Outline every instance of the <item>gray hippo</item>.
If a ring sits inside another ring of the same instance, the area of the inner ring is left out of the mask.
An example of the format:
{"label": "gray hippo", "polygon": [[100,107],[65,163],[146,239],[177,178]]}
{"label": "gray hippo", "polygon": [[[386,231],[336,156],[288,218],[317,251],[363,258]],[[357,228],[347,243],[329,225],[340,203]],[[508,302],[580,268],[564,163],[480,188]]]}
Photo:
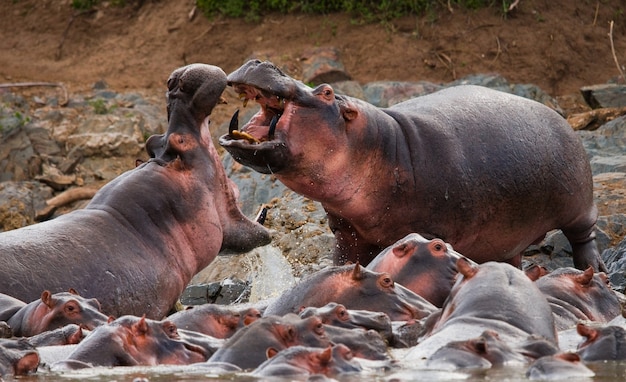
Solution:
{"label": "gray hippo", "polygon": [[454,341],[463,341],[478,337],[486,330],[494,331],[505,344],[514,347],[525,342],[531,336],[544,339],[557,347],[558,341],[552,311],[546,299],[534,283],[519,269],[509,264],[498,262],[487,262],[476,266],[463,257],[456,261],[459,277],[442,309],[428,317],[423,333],[416,346],[411,349],[406,358],[411,361],[427,359],[441,348]]}
{"label": "gray hippo", "polygon": [[412,233],[386,248],[369,263],[366,268],[376,272],[386,272],[398,283],[426,299],[434,305],[440,308],[448,296],[457,276],[456,262],[462,255],[458,253],[448,244],[437,238],[429,240],[416,233]]}
{"label": "gray hippo", "polygon": [[593,201],[592,175],[586,153],[577,135],[559,114],[538,102],[483,87],[469,85],[453,87],[382,109],[357,99],[336,94],[331,86],[324,84],[311,88],[285,74],[270,62],[252,60],[228,75],[228,82],[245,102],[253,98],[262,108],[240,131],[234,119],[229,133],[220,137],[219,143],[239,162],[261,173],[270,173],[292,190],[322,204],[327,212],[330,226],[336,237],[335,263],[356,262],[366,265],[383,249],[413,231],[427,238],[439,238],[451,244],[456,251],[477,262],[504,261],[519,265],[521,252],[529,245],[542,239],[548,230],[561,229],[572,245],[575,267],[582,269],[592,266],[597,270],[606,270],[596,247],[594,228],[598,213]]}
{"label": "gray hippo", "polygon": [[606,323],[618,317],[622,310],[618,295],[612,290],[607,276],[604,272],[595,273],[591,267],[584,271],[579,270],[569,267],[555,269],[555,270],[539,278],[535,282],[536,286],[542,291],[551,307],[553,312],[557,331],[573,328],[581,320],[591,321],[601,323]]}
{"label": "gray hippo", "polygon": [[193,64],[175,70],[168,79],[167,108],[169,125],[166,134],[151,136],[145,144],[151,159],[112,180],[100,190],[86,207],[48,221],[0,234],[0,292],[24,301],[35,301],[44,289],[55,293],[74,288],[80,295],[97,298],[106,314],[117,316],[126,314],[145,315],[149,318],[160,319],[167,314],[194,275],[213,261],[221,250],[246,251],[270,241],[269,232],[259,224],[246,218],[238,208],[233,184],[226,175],[210,136],[208,117],[226,86],[226,74],[215,66]]}

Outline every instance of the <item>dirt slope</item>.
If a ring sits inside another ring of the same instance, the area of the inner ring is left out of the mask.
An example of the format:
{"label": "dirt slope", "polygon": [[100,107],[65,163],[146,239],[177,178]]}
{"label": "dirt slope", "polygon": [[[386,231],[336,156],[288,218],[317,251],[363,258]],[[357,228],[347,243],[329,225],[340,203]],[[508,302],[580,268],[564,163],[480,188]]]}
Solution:
{"label": "dirt slope", "polygon": [[377,24],[359,25],[347,15],[336,14],[324,16],[296,15],[271,15],[254,24],[241,20],[217,18],[210,21],[200,14],[189,20],[194,1],[166,0],[145,1],[138,9],[107,6],[106,2],[94,12],[81,13],[71,8],[69,0],[19,0],[0,2],[0,14],[4,15],[0,24],[0,83],[26,81],[62,81],[74,92],[102,80],[116,90],[144,88],[161,91],[168,75],[176,67],[193,62],[204,62],[221,66],[227,73],[237,68],[254,52],[268,52],[286,62],[298,63],[307,49],[322,46],[339,48],[348,73],[361,83],[377,80],[423,80],[445,82],[473,73],[496,72],[517,83],[534,83],[555,96],[577,92],[581,86],[605,82],[619,74],[610,49],[609,20],[615,20],[613,35],[618,61],[626,65],[626,20],[623,0],[521,0],[517,8],[505,18],[498,7],[477,11],[453,10],[402,19],[386,25]]}

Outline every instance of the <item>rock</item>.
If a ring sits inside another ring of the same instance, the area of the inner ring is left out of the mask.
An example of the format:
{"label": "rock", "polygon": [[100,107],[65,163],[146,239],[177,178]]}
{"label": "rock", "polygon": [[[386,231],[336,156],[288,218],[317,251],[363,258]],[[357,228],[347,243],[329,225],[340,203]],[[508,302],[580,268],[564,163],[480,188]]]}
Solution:
{"label": "rock", "polygon": [[[626,116],[620,116],[606,123],[593,131],[578,131],[578,135],[580,136],[584,146],[590,158],[597,157],[617,157],[626,155]],[[595,175],[607,170],[606,164],[610,164],[613,168],[618,169],[622,166],[621,161],[618,157],[617,161],[608,161],[596,159],[597,166],[592,165],[592,171]]]}
{"label": "rock", "polygon": [[5,231],[18,228],[35,223],[38,210],[46,206],[46,200],[52,197],[53,189],[39,182],[33,181],[16,182],[12,181],[0,182],[0,231]]}
{"label": "rock", "polygon": [[323,47],[321,48],[316,48],[305,51],[302,58],[302,81],[307,84],[319,85],[325,83],[331,83],[343,81],[348,81],[352,79],[346,72],[343,64],[339,58],[339,51],[331,47]]}
{"label": "rock", "polygon": [[581,92],[586,102],[592,109],[605,108],[617,108],[626,107],[626,85],[614,84],[601,84],[599,85],[586,86],[580,89]]}
{"label": "rock", "polygon": [[409,99],[434,92],[441,89],[441,86],[427,81],[415,82],[391,81],[379,81],[367,83],[363,86],[364,100],[378,107],[388,107]]}

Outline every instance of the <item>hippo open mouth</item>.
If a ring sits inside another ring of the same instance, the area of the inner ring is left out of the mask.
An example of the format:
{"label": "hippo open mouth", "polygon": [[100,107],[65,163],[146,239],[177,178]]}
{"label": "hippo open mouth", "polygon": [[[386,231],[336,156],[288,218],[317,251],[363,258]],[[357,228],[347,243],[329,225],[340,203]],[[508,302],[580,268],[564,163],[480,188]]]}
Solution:
{"label": "hippo open mouth", "polygon": [[228,85],[233,87],[243,101],[244,108],[249,100],[254,100],[261,106],[261,110],[251,118],[246,125],[239,129],[238,124],[238,109],[230,120],[229,133],[219,137],[219,143],[239,162],[261,173],[269,174],[281,171],[288,163],[289,151],[284,139],[284,132],[280,126],[288,126],[289,112],[293,104],[294,95],[297,91],[299,86],[296,81],[286,75],[270,62],[250,61],[228,76]]}

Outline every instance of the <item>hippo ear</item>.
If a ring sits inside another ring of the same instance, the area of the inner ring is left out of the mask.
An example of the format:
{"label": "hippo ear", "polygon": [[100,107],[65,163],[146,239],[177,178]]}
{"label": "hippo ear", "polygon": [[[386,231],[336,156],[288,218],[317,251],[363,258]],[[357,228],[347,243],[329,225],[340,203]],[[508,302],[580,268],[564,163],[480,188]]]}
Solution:
{"label": "hippo ear", "polygon": [[332,348],[333,347],[329,346],[317,355],[320,362],[320,364],[325,365],[330,363],[332,359]]}
{"label": "hippo ear", "polygon": [[340,106],[340,110],[343,118],[347,121],[351,121],[357,118],[358,116],[358,109],[353,106],[353,105],[346,103],[342,103]]}
{"label": "hippo ear", "polygon": [[276,349],[272,347],[268,347],[266,350],[266,357],[269,359],[275,356],[279,351]]}
{"label": "hippo ear", "polygon": [[115,320],[116,318],[113,316],[109,316],[107,320],[107,324],[109,324]]}
{"label": "hippo ear", "polygon": [[52,298],[51,292],[47,290],[44,290],[41,295],[41,301],[46,305],[51,308],[53,307]]}
{"label": "hippo ear", "polygon": [[148,327],[145,314],[144,314],[139,321],[132,326],[134,334],[139,335],[145,335],[148,331]]}
{"label": "hippo ear", "polygon": [[578,334],[582,336],[587,338],[587,342],[593,341],[597,338],[598,334],[598,331],[592,327],[588,326],[581,322],[577,324],[576,329]]}
{"label": "hippo ear", "polygon": [[457,260],[456,265],[458,272],[463,275],[466,279],[469,279],[474,276],[477,272],[478,271],[476,267],[472,266],[472,264],[465,258],[462,257]]}
{"label": "hippo ear", "polygon": [[352,279],[357,281],[362,279],[364,277],[362,269],[362,268],[357,260],[352,273]]}
{"label": "hippo ear", "polygon": [[548,273],[547,269],[536,264],[534,264],[524,270],[524,272],[528,278],[532,281],[536,281],[537,280]]}
{"label": "hippo ear", "polygon": [[71,294],[78,295],[80,294],[73,288],[69,288],[68,292]]}
{"label": "hippo ear", "polygon": [[589,266],[583,273],[576,276],[576,280],[580,285],[584,286],[588,286],[591,282],[593,278],[594,272],[594,271],[593,267]]}
{"label": "hippo ear", "polygon": [[562,352],[557,354],[553,357],[569,362],[580,362],[580,357],[578,354],[571,352]]}

